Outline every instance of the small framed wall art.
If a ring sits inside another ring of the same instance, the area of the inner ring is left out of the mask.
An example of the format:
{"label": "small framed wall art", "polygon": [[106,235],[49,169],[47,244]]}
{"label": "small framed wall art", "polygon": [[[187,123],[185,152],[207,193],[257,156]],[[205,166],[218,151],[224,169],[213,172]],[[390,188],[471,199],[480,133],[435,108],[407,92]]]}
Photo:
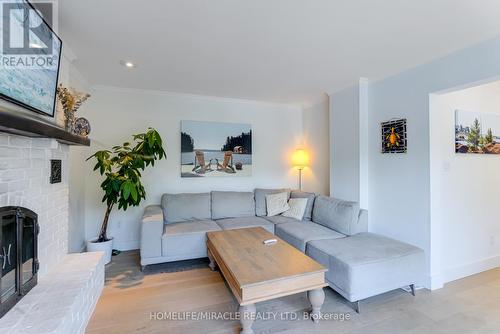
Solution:
{"label": "small framed wall art", "polygon": [[381,151],[383,153],[407,153],[407,119],[393,119],[386,122],[382,122],[381,125],[382,146]]}
{"label": "small framed wall art", "polygon": [[50,182],[51,184],[60,183],[62,179],[62,161],[60,160],[50,160],[50,167],[51,165],[50,174]]}

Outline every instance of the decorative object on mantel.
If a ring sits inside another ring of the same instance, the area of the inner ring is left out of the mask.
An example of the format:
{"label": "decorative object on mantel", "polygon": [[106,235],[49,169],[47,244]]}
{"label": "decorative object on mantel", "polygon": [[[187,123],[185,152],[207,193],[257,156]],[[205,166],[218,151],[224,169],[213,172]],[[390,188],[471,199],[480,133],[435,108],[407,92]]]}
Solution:
{"label": "decorative object on mantel", "polygon": [[382,122],[381,125],[382,147],[381,150],[382,153],[407,153],[407,119],[393,119],[386,122]]}
{"label": "decorative object on mantel", "polygon": [[149,165],[154,166],[155,160],[160,160],[166,156],[165,152],[162,146],[162,140],[158,132],[152,128],[148,128],[147,132],[133,135],[134,147],[128,141],[119,146],[115,146],[110,150],[105,150],[97,151],[86,160],[94,158],[97,160],[94,170],[99,170],[100,175],[106,176],[104,180],[101,184],[104,194],[102,200],[107,206],[100,232],[98,237],[87,241],[87,251],[104,251],[106,264],[111,261],[112,247],[113,238],[107,238],[107,227],[110,214],[114,205],[118,203],[118,209],[126,210],[130,206],[138,206],[142,199],[146,199],[146,193],[141,181],[141,172]]}
{"label": "decorative object on mantel", "polygon": [[90,94],[78,92],[74,89],[65,87],[61,84],[57,87],[57,96],[62,105],[64,113],[65,119],[65,128],[68,132],[76,134],[75,129],[75,120],[76,122],[75,114],[82,104],[84,102],[90,97]]}
{"label": "decorative object on mantel", "polygon": [[297,149],[294,153],[292,157],[292,163],[295,168],[299,170],[299,190],[301,190],[302,176],[302,171],[304,168],[309,166],[309,155],[307,151],[303,149]]}
{"label": "decorative object on mantel", "polygon": [[90,135],[91,127],[89,122],[86,118],[82,117],[80,117],[76,119],[74,129],[75,130],[75,134],[79,135],[83,137],[88,137],[89,133]]}

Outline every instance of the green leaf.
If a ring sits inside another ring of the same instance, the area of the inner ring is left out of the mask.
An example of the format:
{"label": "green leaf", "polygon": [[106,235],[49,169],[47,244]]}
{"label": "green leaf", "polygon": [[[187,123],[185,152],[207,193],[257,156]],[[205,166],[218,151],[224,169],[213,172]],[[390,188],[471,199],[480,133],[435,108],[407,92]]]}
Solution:
{"label": "green leaf", "polygon": [[133,186],[131,186],[130,189],[130,193],[134,202],[138,200],[137,199],[138,196],[136,188]]}
{"label": "green leaf", "polygon": [[123,182],[122,188],[123,186],[122,195],[125,200],[127,200],[130,195],[130,187],[128,181],[124,183]]}

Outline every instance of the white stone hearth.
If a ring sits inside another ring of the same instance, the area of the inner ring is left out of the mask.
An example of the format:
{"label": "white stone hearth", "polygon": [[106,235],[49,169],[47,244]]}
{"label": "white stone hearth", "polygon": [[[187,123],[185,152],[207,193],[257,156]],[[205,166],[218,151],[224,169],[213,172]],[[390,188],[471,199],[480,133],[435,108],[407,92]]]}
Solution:
{"label": "white stone hearth", "polygon": [[104,285],[104,260],[102,252],[94,252],[90,253],[78,253],[66,255],[56,268],[52,270],[40,280],[38,284],[0,320],[0,333],[11,334],[31,333],[36,334],[76,334],[83,333],[91,316]]}

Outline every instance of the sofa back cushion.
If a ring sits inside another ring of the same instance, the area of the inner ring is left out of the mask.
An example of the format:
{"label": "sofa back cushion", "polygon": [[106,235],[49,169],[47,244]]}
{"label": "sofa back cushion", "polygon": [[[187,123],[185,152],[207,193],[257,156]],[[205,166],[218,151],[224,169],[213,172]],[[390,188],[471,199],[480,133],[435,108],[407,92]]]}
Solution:
{"label": "sofa back cushion", "polygon": [[296,190],[295,190],[291,192],[290,197],[291,198],[307,198],[307,203],[303,219],[306,220],[310,220],[312,219],[312,215],[313,207],[316,196],[316,194],[308,192],[304,192]]}
{"label": "sofa back cushion", "polygon": [[234,218],[243,217],[255,216],[255,209],[254,192],[242,192],[220,191],[212,191],[211,195],[212,197],[212,219]]}
{"label": "sofa back cushion", "polygon": [[273,194],[267,194],[266,197],[266,204],[267,216],[274,216],[282,213],[290,209],[290,207],[288,203],[289,199],[289,195],[286,191],[281,193]]}
{"label": "sofa back cushion", "polygon": [[356,233],[356,224],[358,224],[358,220],[360,209],[358,202],[345,201],[330,197],[322,196],[317,196],[314,203],[313,214],[313,220],[314,222],[330,228],[345,235],[351,235]]}
{"label": "sofa back cushion", "polygon": [[180,193],[178,194],[164,194],[162,197],[162,206],[164,217],[166,223],[175,223],[185,221],[211,219],[211,198],[210,193]]}
{"label": "sofa back cushion", "polygon": [[288,192],[288,196],[287,201],[290,196],[290,189],[266,189],[258,188],[254,190],[255,198],[255,215],[258,216],[267,216],[267,210],[266,195],[271,194],[275,194],[284,192]]}

